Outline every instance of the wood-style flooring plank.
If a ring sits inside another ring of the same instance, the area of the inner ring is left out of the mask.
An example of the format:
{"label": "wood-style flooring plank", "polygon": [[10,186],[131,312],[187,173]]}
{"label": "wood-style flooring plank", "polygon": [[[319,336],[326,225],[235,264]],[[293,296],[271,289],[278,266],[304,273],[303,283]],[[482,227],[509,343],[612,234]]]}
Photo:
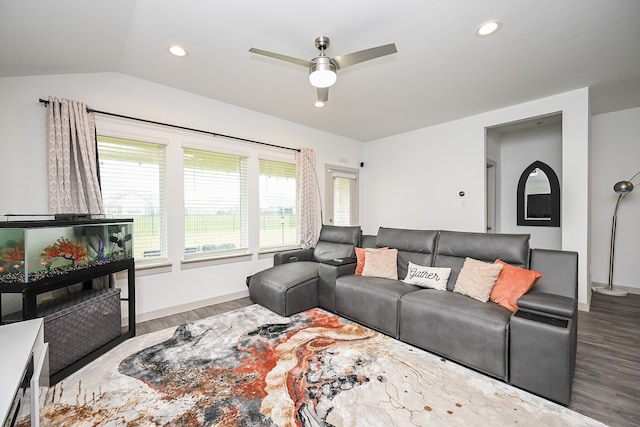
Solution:
{"label": "wood-style flooring plank", "polygon": [[631,294],[624,297],[617,297],[594,293],[592,297],[591,312],[579,312],[578,329],[578,347],[572,397],[569,408],[598,420],[611,426],[630,427],[640,425],[640,295]]}
{"label": "wood-style flooring plank", "polygon": [[160,318],[138,323],[136,325],[136,329],[137,335],[142,335],[148,333],[153,332],[172,327],[176,327],[182,324],[195,321],[245,307],[253,304],[248,297],[242,298],[196,309]]}

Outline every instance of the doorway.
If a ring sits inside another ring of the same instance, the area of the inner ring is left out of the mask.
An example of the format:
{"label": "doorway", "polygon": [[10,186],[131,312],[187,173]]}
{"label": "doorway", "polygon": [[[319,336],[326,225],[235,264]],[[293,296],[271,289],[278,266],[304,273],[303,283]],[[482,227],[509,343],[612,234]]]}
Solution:
{"label": "doorway", "polygon": [[[485,200],[486,206],[486,232],[525,234],[531,234],[530,247],[550,249],[562,249],[562,227],[542,227],[535,224],[518,224],[517,206],[518,182],[523,172],[528,166],[537,161],[543,162],[551,167],[558,176],[560,189],[562,185],[562,113],[549,114],[511,123],[505,123],[486,129],[485,140],[486,186]],[[492,216],[491,209],[495,209]]]}
{"label": "doorway", "polygon": [[325,184],[327,215],[327,224],[339,226],[353,226],[359,224],[359,171],[355,169],[326,164],[325,167],[325,174],[326,180]]}
{"label": "doorway", "polygon": [[497,233],[496,226],[496,168],[497,164],[494,160],[488,159],[486,161],[486,221],[485,221],[487,233]]}

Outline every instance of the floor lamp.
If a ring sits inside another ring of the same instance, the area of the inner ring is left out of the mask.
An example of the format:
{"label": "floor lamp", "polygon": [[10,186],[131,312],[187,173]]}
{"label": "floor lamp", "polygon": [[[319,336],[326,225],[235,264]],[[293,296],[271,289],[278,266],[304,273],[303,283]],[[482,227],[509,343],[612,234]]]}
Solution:
{"label": "floor lamp", "polygon": [[627,181],[620,181],[614,185],[614,191],[619,194],[615,207],[612,222],[610,249],[610,258],[609,271],[608,286],[602,286],[594,287],[594,291],[613,296],[626,296],[627,292],[623,290],[615,289],[613,285],[614,260],[616,231],[617,213],[620,202],[634,189],[634,185],[632,182],[640,173],[640,171]]}

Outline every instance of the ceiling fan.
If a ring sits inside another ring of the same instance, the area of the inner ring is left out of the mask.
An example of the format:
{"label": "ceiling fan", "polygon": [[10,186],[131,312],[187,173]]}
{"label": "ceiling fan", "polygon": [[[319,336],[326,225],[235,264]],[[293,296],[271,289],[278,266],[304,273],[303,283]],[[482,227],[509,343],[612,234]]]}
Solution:
{"label": "ceiling fan", "polygon": [[309,68],[309,80],[312,86],[317,87],[317,98],[315,106],[320,107],[324,106],[328,99],[328,93],[329,87],[335,83],[337,79],[336,71],[343,68],[380,57],[396,53],[397,51],[395,44],[389,44],[363,50],[342,55],[332,58],[325,55],[325,51],[329,46],[330,41],[328,37],[324,36],[320,36],[315,39],[315,45],[320,51],[320,55],[310,60],[306,60],[263,50],[255,48],[250,48],[249,52],[266,56],[303,66]]}

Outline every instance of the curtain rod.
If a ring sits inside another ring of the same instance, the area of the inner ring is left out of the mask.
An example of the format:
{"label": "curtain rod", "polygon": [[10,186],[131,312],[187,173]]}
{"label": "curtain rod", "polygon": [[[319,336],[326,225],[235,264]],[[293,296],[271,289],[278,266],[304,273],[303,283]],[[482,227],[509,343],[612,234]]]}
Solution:
{"label": "curtain rod", "polygon": [[[127,119],[146,123],[168,127],[201,133],[210,135],[214,137],[220,137],[244,142],[262,145],[275,148],[300,152],[301,150],[297,148],[286,147],[259,141],[242,138],[229,135],[221,134],[209,131],[172,124],[124,115],[87,108],[87,112],[105,115],[114,117]],[[39,99],[39,102],[48,107],[49,101],[44,99]]]}

